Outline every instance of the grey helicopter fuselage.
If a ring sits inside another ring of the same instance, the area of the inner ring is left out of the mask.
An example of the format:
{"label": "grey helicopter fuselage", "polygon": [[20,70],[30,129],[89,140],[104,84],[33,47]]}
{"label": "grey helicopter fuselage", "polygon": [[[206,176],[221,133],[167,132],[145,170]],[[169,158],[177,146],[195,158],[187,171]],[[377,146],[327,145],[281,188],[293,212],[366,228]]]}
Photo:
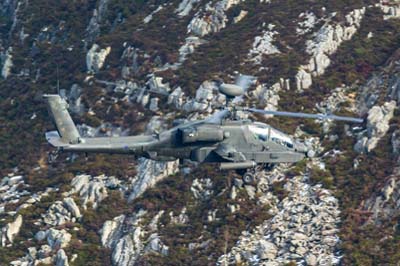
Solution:
{"label": "grey helicopter fuselage", "polygon": [[304,145],[294,141],[287,135],[266,124],[244,120],[234,120],[222,119],[217,123],[204,120],[183,123],[159,134],[121,137],[107,137],[81,138],[68,112],[65,100],[57,95],[47,95],[50,112],[55,121],[58,132],[47,132],[46,137],[50,144],[62,151],[92,153],[130,154],[160,161],[167,161],[179,159],[187,159],[201,163],[221,163],[220,168],[225,169],[244,169],[254,167],[258,164],[268,164],[296,162],[304,158],[307,151]]}
{"label": "grey helicopter fuselage", "polygon": [[266,124],[236,118],[238,109],[246,112],[299,118],[316,119],[324,120],[328,119],[358,123],[362,123],[363,119],[339,116],[331,114],[313,114],[263,110],[251,108],[242,108],[231,105],[233,98],[244,94],[242,88],[236,85],[223,84],[220,88],[221,93],[227,95],[227,106],[210,117],[202,120],[183,123],[158,134],[134,136],[85,138],[81,137],[67,110],[68,104],[58,95],[44,95],[47,101],[50,113],[56,125],[57,131],[47,132],[45,137],[49,143],[60,150],[73,152],[131,154],[161,161],[166,161],[180,159],[187,159],[201,163],[220,163],[220,169],[253,169],[260,164],[267,166],[279,163],[291,163],[299,161],[306,157],[314,157],[314,152],[303,144],[294,140],[288,135]]}

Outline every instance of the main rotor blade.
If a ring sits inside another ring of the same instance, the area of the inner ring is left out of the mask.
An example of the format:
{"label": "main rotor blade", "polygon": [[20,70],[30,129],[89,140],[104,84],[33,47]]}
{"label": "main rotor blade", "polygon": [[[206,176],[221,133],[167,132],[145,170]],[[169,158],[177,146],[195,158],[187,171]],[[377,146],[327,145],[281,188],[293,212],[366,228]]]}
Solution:
{"label": "main rotor blade", "polygon": [[251,112],[265,114],[270,115],[283,116],[301,118],[319,119],[322,120],[332,120],[345,121],[357,123],[361,123],[365,120],[359,118],[347,117],[334,115],[324,114],[315,114],[303,113],[291,112],[275,111],[263,110],[259,109],[249,108],[250,109],[246,109]]}
{"label": "main rotor blade", "polygon": [[209,117],[204,120],[206,122],[216,124],[220,124],[225,117],[229,114],[229,110],[225,109],[220,111],[219,111],[215,113]]}

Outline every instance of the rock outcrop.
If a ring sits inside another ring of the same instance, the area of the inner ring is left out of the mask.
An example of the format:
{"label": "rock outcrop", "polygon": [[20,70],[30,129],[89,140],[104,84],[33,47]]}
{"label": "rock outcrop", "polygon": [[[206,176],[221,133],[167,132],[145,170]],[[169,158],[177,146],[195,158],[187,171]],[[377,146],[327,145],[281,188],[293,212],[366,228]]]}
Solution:
{"label": "rock outcrop", "polygon": [[233,6],[241,2],[243,0],[220,0],[213,5],[209,3],[206,5],[204,14],[201,16],[202,12],[198,12],[192,20],[188,26],[188,32],[194,34],[198,36],[204,36],[208,34],[217,32],[226,27],[226,24],[228,20],[227,15],[224,13]]}
{"label": "rock outcrop", "polygon": [[213,189],[212,191],[213,184],[210,178],[196,179],[198,178],[194,179],[190,189],[192,191],[193,195],[196,199],[202,200],[206,200],[210,198],[213,194]]}
{"label": "rock outcrop", "polygon": [[341,43],[344,41],[350,40],[357,31],[364,16],[366,8],[362,8],[360,9],[356,9],[349,13],[345,17],[346,21],[342,24],[332,23],[329,21],[321,27],[312,40],[307,41],[306,46],[306,50],[312,57],[307,65],[301,66],[296,78],[297,89],[300,91],[309,88],[312,84],[312,76],[319,76],[324,74],[325,70],[330,64],[330,60],[329,56],[336,52]]}
{"label": "rock outcrop", "polygon": [[400,177],[396,174],[389,178],[379,192],[371,196],[362,206],[364,210],[370,212],[371,214],[368,219],[367,223],[372,223],[378,226],[389,219],[395,217],[400,214]]}
{"label": "rock outcrop", "polygon": [[[288,196],[270,210],[275,215],[271,219],[258,226],[250,233],[245,231],[240,237],[239,240],[229,253],[220,257],[218,265],[234,265],[238,264],[251,265],[281,265],[293,261],[301,264],[305,258],[308,265],[332,265],[338,263],[339,257],[334,254],[335,250],[339,241],[336,235],[338,231],[337,225],[340,220],[339,215],[338,200],[332,196],[330,192],[319,185],[312,186],[307,183],[307,177],[299,176],[288,181],[285,186]],[[268,201],[270,205],[272,201]]]}
{"label": "rock outcrop", "polygon": [[159,162],[143,158],[139,158],[138,162],[139,162],[137,170],[138,174],[131,181],[131,192],[129,196],[129,201],[133,200],[139,196],[147,189],[153,186],[158,182],[164,178],[169,175],[175,174],[178,170],[179,165],[179,161],[163,162]]}
{"label": "rock outcrop", "polygon": [[73,198],[67,197],[69,198],[66,198],[62,201],[57,201],[51,205],[47,212],[43,216],[43,222],[46,224],[54,226],[62,225],[63,224],[70,221],[72,222],[76,222],[76,218],[77,219],[81,217],[81,215],[80,211]]}
{"label": "rock outcrop", "polygon": [[400,16],[400,3],[396,3],[396,1],[393,1],[393,3],[390,3],[390,1],[380,0],[380,4],[376,4],[380,7],[384,14],[384,18],[385,20],[395,18],[399,18]]}
{"label": "rock outcrop", "polygon": [[[153,221],[146,227],[142,226],[143,216],[147,213],[144,211],[140,211],[135,213],[130,217],[123,215],[117,217],[110,221],[105,222],[100,232],[101,236],[102,245],[111,249],[112,253],[111,258],[113,265],[117,266],[130,265],[134,265],[137,260],[140,256],[149,252],[154,252],[165,255],[168,254],[168,247],[164,245],[158,235],[152,232],[157,229]],[[157,221],[160,215],[156,215]],[[151,235],[147,236],[149,232]]]}
{"label": "rock outcrop", "polygon": [[365,133],[359,136],[359,139],[354,148],[358,152],[369,152],[375,148],[382,137],[386,135],[386,134],[389,129],[389,121],[393,118],[395,107],[396,109],[397,104],[394,100],[389,102],[387,102],[381,106],[377,105],[371,108],[368,113],[367,124],[367,130],[365,135]]}
{"label": "rock outcrop", "polygon": [[194,5],[200,1],[201,0],[182,0],[178,7],[175,11],[178,15],[178,16],[183,17],[189,15]]}
{"label": "rock outcrop", "polygon": [[267,25],[268,30],[263,31],[263,35],[255,37],[253,44],[248,56],[249,56],[250,60],[254,62],[256,64],[260,64],[262,63],[262,59],[264,55],[271,55],[280,53],[279,49],[274,45],[275,39],[278,34],[278,32],[273,30],[276,26],[272,24]]}
{"label": "rock outcrop", "polygon": [[99,71],[103,66],[106,59],[106,58],[111,51],[111,47],[103,48],[105,49],[100,49],[99,45],[95,44],[93,44],[93,45],[86,55],[86,59],[87,71],[90,73],[95,73]]}
{"label": "rock outcrop", "polygon": [[103,22],[104,22],[106,14],[108,10],[108,8],[109,0],[100,0],[98,6],[93,10],[93,14],[86,29],[86,39],[88,43],[92,43],[100,34],[100,27]]}
{"label": "rock outcrop", "polygon": [[312,12],[304,12],[299,15],[300,23],[299,21],[298,26],[296,29],[296,33],[299,35],[303,35],[312,31],[318,21],[318,19],[314,13]]}
{"label": "rock outcrop", "polygon": [[18,215],[14,221],[9,223],[1,229],[0,234],[0,246],[4,247],[8,245],[12,245],[13,242],[16,236],[18,235],[22,225],[23,221],[22,215]]}
{"label": "rock outcrop", "polygon": [[11,73],[11,68],[13,67],[12,56],[12,47],[9,47],[4,53],[4,51],[0,53],[1,65],[1,74],[4,79],[8,79],[7,78]]}
{"label": "rock outcrop", "polygon": [[86,209],[88,203],[91,203],[94,208],[96,208],[100,202],[108,196],[107,186],[114,186],[112,182],[108,182],[114,177],[108,177],[104,175],[93,177],[89,175],[78,175],[73,179],[71,183],[72,187],[70,194],[77,193],[79,194],[82,204],[82,208]]}
{"label": "rock outcrop", "polygon": [[[2,178],[0,182],[0,214],[5,213],[5,204],[17,204],[22,196],[28,196],[31,194],[27,189],[27,185],[24,181],[24,177],[20,175],[14,175],[14,173],[10,173],[9,175]],[[36,199],[32,198],[28,201],[31,202],[32,200],[32,203],[36,201]],[[25,203],[28,204],[30,203]],[[27,206],[29,205],[24,205]]]}
{"label": "rock outcrop", "polygon": [[46,232],[47,236],[47,240],[48,244],[51,248],[53,250],[60,248],[66,248],[69,244],[70,240],[71,242],[72,235],[69,233],[64,229],[59,230],[52,228],[51,228]]}
{"label": "rock outcrop", "polygon": [[68,259],[68,258],[64,250],[63,249],[59,249],[56,254],[55,261],[55,266],[69,266]]}

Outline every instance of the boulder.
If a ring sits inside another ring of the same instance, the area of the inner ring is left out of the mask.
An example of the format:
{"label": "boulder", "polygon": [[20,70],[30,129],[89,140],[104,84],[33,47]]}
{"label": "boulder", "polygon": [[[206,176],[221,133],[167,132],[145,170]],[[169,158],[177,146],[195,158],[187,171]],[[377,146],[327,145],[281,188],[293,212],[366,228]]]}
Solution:
{"label": "boulder", "polygon": [[201,0],[182,0],[178,7],[175,11],[178,15],[178,16],[183,17],[188,15],[192,9],[194,4],[198,3]]}
{"label": "boulder", "polygon": [[23,219],[21,215],[18,215],[14,221],[10,223],[9,223],[1,229],[0,236],[1,243],[0,243],[2,247],[6,246],[8,244],[12,244],[16,236],[18,235],[22,225],[23,221]]}
{"label": "boulder", "polygon": [[314,254],[310,253],[306,255],[305,260],[307,264],[307,265],[312,266],[318,265],[317,264],[317,258]]}
{"label": "boulder", "polygon": [[233,22],[236,23],[240,22],[248,13],[249,12],[245,10],[241,10],[239,14],[234,18]]}
{"label": "boulder", "polygon": [[369,152],[373,150],[377,145],[381,138],[386,134],[390,127],[389,124],[390,121],[393,117],[395,109],[397,105],[396,101],[392,100],[392,101],[384,103],[382,106],[376,105],[370,109],[368,113],[367,124],[367,137],[363,134],[359,136],[358,141],[354,148],[358,152]]}
{"label": "boulder", "polygon": [[40,241],[44,240],[47,236],[47,233],[44,231],[38,231],[35,235],[35,239],[40,242]]}
{"label": "boulder", "polygon": [[257,247],[256,252],[259,258],[265,260],[273,260],[277,256],[278,250],[276,246],[272,243],[265,240],[260,240]]}
{"label": "boulder", "polygon": [[146,252],[155,252],[166,256],[167,254],[168,256],[169,247],[163,244],[159,236],[155,233],[152,233],[147,240],[148,243],[145,249]]}
{"label": "boulder", "polygon": [[159,109],[158,105],[159,101],[159,98],[155,97],[156,98],[151,98],[150,103],[149,109],[154,112],[158,111]]}
{"label": "boulder", "polygon": [[81,215],[80,211],[73,198],[69,197],[68,197],[64,199],[63,202],[64,205],[67,209],[74,217],[79,218],[81,217]]}
{"label": "boulder", "polygon": [[295,77],[296,81],[297,90],[300,91],[310,88],[312,84],[312,79],[311,74],[307,72],[303,69],[300,69],[298,73],[297,73]]}
{"label": "boulder", "polygon": [[63,249],[59,249],[56,254],[55,259],[55,266],[69,266],[68,259],[68,258],[64,250]]}
{"label": "boulder", "polygon": [[86,59],[87,71],[91,73],[95,73],[99,71],[103,66],[106,59],[106,58],[111,51],[111,47],[109,47],[102,49],[96,44],[93,44],[93,45],[86,55]]}
{"label": "boulder", "polygon": [[194,179],[190,189],[196,199],[202,200],[206,200],[210,198],[213,193],[212,187],[213,189],[213,184],[210,178],[205,178],[201,179],[195,178],[197,179]]}
{"label": "boulder", "polygon": [[48,245],[42,245],[37,254],[38,259],[44,259],[48,257],[49,257],[50,253],[52,252],[52,248]]}
{"label": "boulder", "polygon": [[170,95],[169,93],[168,100],[168,104],[171,104],[175,106],[175,108],[179,109],[181,108],[183,104],[183,100],[184,94],[182,91],[181,87],[177,87]]}
{"label": "boulder", "polygon": [[72,237],[72,235],[65,230],[66,229],[59,230],[52,228],[48,230],[47,235],[47,241],[49,245],[53,250],[59,248],[64,248],[68,246],[70,241]]}

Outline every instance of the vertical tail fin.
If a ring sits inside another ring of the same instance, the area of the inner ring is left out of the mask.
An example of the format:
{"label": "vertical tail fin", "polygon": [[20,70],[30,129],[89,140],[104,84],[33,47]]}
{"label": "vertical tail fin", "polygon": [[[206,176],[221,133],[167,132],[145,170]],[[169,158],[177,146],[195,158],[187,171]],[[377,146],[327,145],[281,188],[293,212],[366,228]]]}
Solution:
{"label": "vertical tail fin", "polygon": [[80,142],[80,136],[78,131],[67,109],[68,105],[67,102],[58,95],[44,95],[43,97],[47,100],[47,104],[49,109],[49,112],[53,119],[56,125],[58,133],[61,137],[60,141],[67,144],[75,144]]}

